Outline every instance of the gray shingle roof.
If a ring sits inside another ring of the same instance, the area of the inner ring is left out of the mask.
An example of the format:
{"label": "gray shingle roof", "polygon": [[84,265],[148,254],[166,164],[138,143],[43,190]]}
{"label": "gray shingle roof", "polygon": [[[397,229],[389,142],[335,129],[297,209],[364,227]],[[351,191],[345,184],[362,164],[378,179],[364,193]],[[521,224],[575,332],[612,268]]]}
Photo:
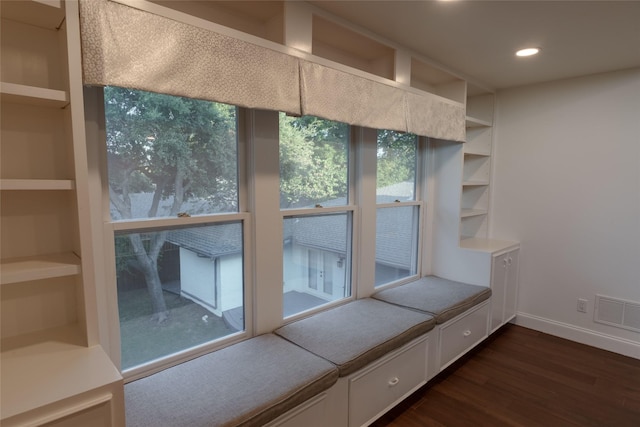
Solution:
{"label": "gray shingle roof", "polygon": [[242,248],[242,228],[240,223],[225,223],[208,226],[184,228],[170,231],[167,238],[168,241],[181,247],[191,250],[199,255],[211,258],[240,253]]}
{"label": "gray shingle roof", "polygon": [[[402,268],[410,268],[412,253],[416,248],[411,244],[413,231],[412,225],[414,206],[398,206],[398,208],[382,208],[377,210],[377,218],[376,231],[379,238],[376,245],[376,260],[381,263]],[[347,248],[347,228],[344,214],[327,214],[300,218],[289,218],[284,223],[284,238],[304,246],[344,254]],[[179,246],[189,249],[202,256],[213,258],[225,255],[240,253],[242,248],[242,229],[239,223],[227,223],[208,226],[199,226],[172,230],[169,234],[168,241]],[[377,190],[378,203],[392,202],[397,199],[404,200],[413,197],[413,183],[400,183]],[[132,210],[135,218],[145,218],[152,199],[152,193],[139,193],[132,196]],[[195,214],[204,211],[211,211],[207,201],[197,201],[183,204],[182,210]],[[158,216],[167,216],[172,199],[161,200]],[[326,202],[323,206],[337,206],[346,204],[344,197]],[[112,208],[112,219],[120,219]]]}

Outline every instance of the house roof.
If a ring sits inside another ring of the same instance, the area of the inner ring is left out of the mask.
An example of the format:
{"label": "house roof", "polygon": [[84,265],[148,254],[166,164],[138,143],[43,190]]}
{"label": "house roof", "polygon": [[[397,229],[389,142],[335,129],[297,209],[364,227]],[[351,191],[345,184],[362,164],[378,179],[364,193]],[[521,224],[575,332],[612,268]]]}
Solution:
{"label": "house roof", "polygon": [[213,258],[240,253],[242,249],[242,228],[239,222],[227,223],[204,226],[199,226],[179,229],[170,231],[167,238],[169,242],[194,252],[203,257]]}
{"label": "house roof", "polygon": [[[414,240],[414,228],[410,226],[415,221],[413,213],[416,208],[412,206],[399,206],[395,208],[377,208],[376,234],[379,238],[376,245],[376,260],[381,263],[402,268],[410,268],[413,253],[417,244]],[[318,214],[318,215],[288,218],[284,223],[283,235],[285,239],[306,247],[329,251],[344,255],[347,251],[347,222],[343,213]],[[242,228],[240,223],[226,223],[212,225],[187,227],[171,230],[166,238],[169,242],[197,253],[201,256],[211,258],[240,253],[242,249]],[[391,203],[397,200],[407,200],[413,197],[413,183],[403,182],[379,189],[377,193],[377,203]],[[132,205],[133,218],[145,218],[153,197],[152,193],[137,193],[131,195]],[[212,211],[207,201],[190,201],[184,203],[181,210],[191,213],[201,213]],[[161,200],[157,216],[167,216],[173,199],[169,197]],[[346,198],[338,198],[323,203],[324,207],[346,205]],[[112,209],[112,216],[114,220],[120,219],[116,210]]]}

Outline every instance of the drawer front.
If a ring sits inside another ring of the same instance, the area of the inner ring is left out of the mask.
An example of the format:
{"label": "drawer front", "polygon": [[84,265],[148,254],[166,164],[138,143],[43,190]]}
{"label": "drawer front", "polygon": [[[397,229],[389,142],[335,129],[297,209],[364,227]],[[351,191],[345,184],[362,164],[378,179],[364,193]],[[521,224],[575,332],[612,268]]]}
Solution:
{"label": "drawer front", "polygon": [[275,420],[264,426],[267,427],[298,427],[302,426],[309,427],[326,427],[325,417],[327,408],[326,407],[326,393],[322,393],[286,413]]}
{"label": "drawer front", "polygon": [[407,394],[426,382],[427,347],[429,342],[424,338],[401,349],[399,353],[383,359],[380,363],[375,362],[352,376],[349,381],[349,427],[358,427],[367,424],[385,412]]}
{"label": "drawer front", "polygon": [[489,306],[488,301],[469,312],[465,313],[462,317],[455,319],[443,325],[440,330],[440,343],[439,347],[440,353],[440,369],[443,369],[481,341],[488,336],[488,326]]}

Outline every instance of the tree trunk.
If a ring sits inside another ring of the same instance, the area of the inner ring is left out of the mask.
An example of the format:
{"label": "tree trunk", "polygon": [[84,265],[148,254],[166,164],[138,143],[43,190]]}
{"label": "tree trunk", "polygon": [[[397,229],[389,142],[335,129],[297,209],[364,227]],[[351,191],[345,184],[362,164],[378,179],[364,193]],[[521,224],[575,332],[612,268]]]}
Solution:
{"label": "tree trunk", "polygon": [[158,255],[152,257],[148,256],[141,238],[139,234],[132,234],[128,236],[134,249],[135,256],[144,275],[148,292],[151,299],[153,310],[152,320],[158,323],[162,323],[168,319],[168,313],[163,294],[161,283],[158,272],[157,261]]}

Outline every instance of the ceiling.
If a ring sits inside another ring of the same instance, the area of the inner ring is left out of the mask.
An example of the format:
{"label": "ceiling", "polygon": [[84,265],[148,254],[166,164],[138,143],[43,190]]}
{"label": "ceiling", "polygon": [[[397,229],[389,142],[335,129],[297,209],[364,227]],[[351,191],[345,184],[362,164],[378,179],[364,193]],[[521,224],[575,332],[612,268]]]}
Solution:
{"label": "ceiling", "polygon": [[[640,67],[640,1],[574,1],[485,1],[479,0],[419,1],[327,1],[309,1],[316,6],[441,64],[465,77],[495,89],[499,89],[604,72]],[[540,55],[519,59],[514,54],[517,49],[530,46],[541,47]]]}

